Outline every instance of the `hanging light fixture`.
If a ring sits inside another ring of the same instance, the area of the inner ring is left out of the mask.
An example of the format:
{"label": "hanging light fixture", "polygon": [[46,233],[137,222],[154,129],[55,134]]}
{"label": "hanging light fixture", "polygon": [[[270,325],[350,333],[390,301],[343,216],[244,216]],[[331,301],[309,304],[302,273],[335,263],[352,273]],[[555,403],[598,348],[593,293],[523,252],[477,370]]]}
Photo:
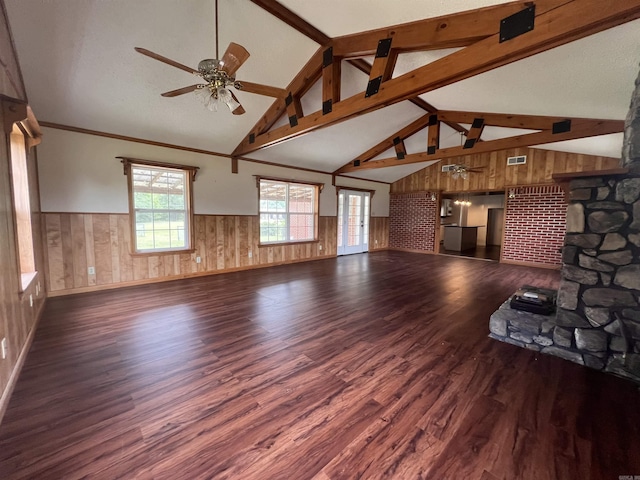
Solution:
{"label": "hanging light fixture", "polygon": [[454,202],[454,204],[462,206],[466,206],[468,207],[472,205],[472,202],[467,198],[467,200],[462,200],[456,199]]}

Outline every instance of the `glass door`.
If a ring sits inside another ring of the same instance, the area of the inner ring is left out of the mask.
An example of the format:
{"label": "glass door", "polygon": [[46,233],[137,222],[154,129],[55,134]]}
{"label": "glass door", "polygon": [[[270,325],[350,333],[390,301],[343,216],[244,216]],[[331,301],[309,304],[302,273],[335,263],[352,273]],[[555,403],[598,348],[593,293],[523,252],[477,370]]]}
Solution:
{"label": "glass door", "polygon": [[367,192],[361,192],[345,190],[340,190],[338,201],[338,255],[361,253],[368,251],[369,228],[370,194]]}

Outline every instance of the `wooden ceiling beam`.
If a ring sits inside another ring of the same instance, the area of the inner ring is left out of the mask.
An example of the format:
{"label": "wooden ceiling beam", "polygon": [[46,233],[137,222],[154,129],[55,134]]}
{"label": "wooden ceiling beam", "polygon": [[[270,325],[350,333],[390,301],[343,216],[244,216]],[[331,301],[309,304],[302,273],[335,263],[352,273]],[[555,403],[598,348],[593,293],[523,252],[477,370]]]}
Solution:
{"label": "wooden ceiling beam", "polygon": [[429,122],[428,129],[427,148],[427,152],[432,153],[436,152],[440,147],[440,127],[441,123],[438,115],[431,115]]}
{"label": "wooden ceiling beam", "polygon": [[299,96],[289,95],[285,100],[286,110],[288,117],[290,127],[295,127],[300,119],[304,116]]}
{"label": "wooden ceiling beam", "polygon": [[565,120],[564,127],[568,127],[569,131],[559,131],[555,133],[549,130],[494,140],[475,143],[473,147],[466,149],[462,146],[439,149],[432,153],[427,152],[407,155],[401,162],[395,157],[361,163],[357,167],[352,163],[333,173],[340,174],[360,171],[366,169],[372,169],[417,163],[488,152],[513,148],[526,147],[595,136],[623,132],[625,121],[575,118]]}
{"label": "wooden ceiling beam", "polygon": [[396,155],[397,160],[403,160],[406,156],[407,155],[406,148],[404,143],[404,139],[400,138],[401,137],[396,137],[394,140],[394,147]]}
{"label": "wooden ceiling beam", "polygon": [[443,121],[445,120],[467,124],[472,124],[475,119],[481,118],[484,122],[484,126],[493,126],[511,128],[538,130],[547,130],[552,129],[554,124],[566,120],[566,117],[543,116],[529,115],[507,114],[479,112],[453,111],[442,110],[438,112],[439,118]]}
{"label": "wooden ceiling beam", "polygon": [[324,52],[323,56],[322,77],[322,105],[323,113],[328,113],[332,111],[332,106],[336,103],[340,101],[341,87],[341,59],[333,56],[332,47],[328,47]]}
{"label": "wooden ceiling beam", "polygon": [[[528,2],[522,1],[517,1],[501,5],[494,6],[438,17],[337,37],[333,39],[335,55],[346,58],[375,55],[379,39],[393,38],[394,49],[401,52],[441,49],[446,48],[465,47],[490,36],[498,32],[501,20],[522,10]],[[542,2],[536,1],[536,5]]]}
{"label": "wooden ceiling beam", "polygon": [[474,144],[479,141],[485,125],[483,118],[474,118],[473,122],[463,146],[464,150],[465,149],[473,148]]}
{"label": "wooden ceiling beam", "polygon": [[[300,98],[309,90],[320,77],[322,73],[322,59],[324,48],[320,47],[291,82],[285,90],[290,93],[295,97]],[[256,137],[268,131],[275,123],[286,111],[286,107],[285,98],[275,100],[274,102],[251,130],[251,132],[247,139],[252,135]]]}
{"label": "wooden ceiling beam", "polygon": [[[438,109],[418,96],[408,99],[410,102],[429,113],[437,113]],[[346,61],[367,75],[370,75],[372,67],[365,59],[350,59]],[[456,123],[446,121],[445,123],[450,127],[458,132],[467,134],[467,130]]]}
{"label": "wooden ceiling beam", "polygon": [[255,4],[296,30],[322,46],[327,45],[331,42],[331,38],[278,2],[274,0],[250,0]]}
{"label": "wooden ceiling beam", "polygon": [[354,159],[350,164],[356,161],[363,163],[367,162],[389,149],[394,147],[394,139],[398,137],[404,140],[423,129],[428,125],[431,114],[426,114],[387,138]]}
{"label": "wooden ceiling beam", "polygon": [[397,58],[397,52],[392,47],[392,38],[386,38],[378,41],[378,45],[373,64],[371,67],[369,77],[369,86],[373,82],[377,82],[377,86],[391,78],[394,70]]}
{"label": "wooden ceiling beam", "polygon": [[451,84],[607,29],[640,18],[640,0],[626,0],[622,2],[610,2],[605,9],[599,0],[542,0],[536,3],[535,16],[535,28],[528,32],[502,42],[498,33],[441,59],[385,82],[377,94],[367,97],[359,93],[334,105],[333,111],[323,116],[321,111],[305,116],[296,127],[283,126],[255,137],[252,144],[246,137],[232,155],[244,155],[346,120]]}
{"label": "wooden ceiling beam", "polygon": [[[322,74],[322,55],[325,47],[331,45],[331,38],[275,0],[250,0],[255,4],[296,30],[317,43],[321,46],[291,82],[285,90],[294,97],[299,99],[312,87]],[[278,98],[269,108],[251,130],[248,138],[253,138],[269,130],[287,110],[284,98]]]}

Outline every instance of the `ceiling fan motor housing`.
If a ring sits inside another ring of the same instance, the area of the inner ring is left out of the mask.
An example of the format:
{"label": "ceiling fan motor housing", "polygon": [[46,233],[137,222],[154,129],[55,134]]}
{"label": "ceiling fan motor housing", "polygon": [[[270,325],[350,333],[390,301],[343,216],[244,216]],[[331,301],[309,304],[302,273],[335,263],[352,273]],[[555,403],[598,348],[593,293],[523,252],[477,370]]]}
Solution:
{"label": "ceiling fan motor housing", "polygon": [[234,77],[228,75],[222,68],[222,62],[217,59],[204,59],[198,63],[198,70],[203,78],[205,80],[216,87],[223,87],[234,83],[235,79]]}

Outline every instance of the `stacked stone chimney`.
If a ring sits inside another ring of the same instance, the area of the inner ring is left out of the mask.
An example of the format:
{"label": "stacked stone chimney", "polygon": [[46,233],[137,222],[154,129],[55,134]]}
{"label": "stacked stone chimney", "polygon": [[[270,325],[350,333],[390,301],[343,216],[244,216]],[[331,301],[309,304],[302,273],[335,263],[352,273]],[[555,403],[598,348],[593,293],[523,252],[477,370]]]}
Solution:
{"label": "stacked stone chimney", "polygon": [[563,253],[562,279],[558,295],[557,325],[571,333],[571,344],[567,348],[580,354],[586,365],[633,379],[640,383],[640,74],[637,79],[626,122],[621,164],[629,170],[627,174],[595,176],[573,179],[570,184],[570,203],[567,210],[567,231]]}
{"label": "stacked stone chimney", "polygon": [[611,372],[640,381],[640,177],[616,176],[601,176],[571,180],[570,203],[567,209],[567,232],[563,254],[562,280],[558,294],[558,308],[555,323],[571,335],[571,344],[566,347],[580,354],[587,366]]}
{"label": "stacked stone chimney", "polygon": [[507,302],[492,316],[490,324],[491,336],[502,341],[561,357],[592,368],[616,374],[640,383],[640,79],[639,75],[626,122],[621,164],[625,168],[614,172],[588,172],[571,180],[566,222],[567,227],[562,255],[563,262],[562,277],[558,294],[556,314],[548,317],[512,310]]}

